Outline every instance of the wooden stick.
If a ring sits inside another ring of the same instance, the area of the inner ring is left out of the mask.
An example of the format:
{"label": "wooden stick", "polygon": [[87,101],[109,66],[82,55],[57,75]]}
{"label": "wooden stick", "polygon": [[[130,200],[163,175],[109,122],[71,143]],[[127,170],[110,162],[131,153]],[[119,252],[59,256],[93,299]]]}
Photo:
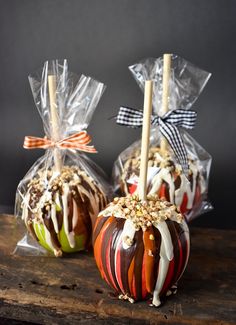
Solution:
{"label": "wooden stick", "polygon": [[[59,131],[58,114],[57,110],[56,93],[56,76],[53,75],[49,75],[48,78],[49,99],[50,103],[50,109],[51,121],[52,140],[54,141],[58,141],[59,139]],[[57,172],[61,172],[61,159],[59,150],[56,147],[54,150],[54,158],[55,168]]]}
{"label": "wooden stick", "polygon": [[143,123],[142,130],[142,134],[141,155],[140,170],[139,183],[138,190],[140,199],[144,201],[145,199],[146,201],[147,191],[147,178],[148,156],[149,147],[150,135],[150,126],[151,122],[152,104],[152,103],[153,81],[149,80],[145,82],[144,103]]}
{"label": "wooden stick", "polygon": [[[169,84],[171,72],[171,59],[172,55],[170,54],[164,54],[163,57],[163,84],[162,103],[162,113],[163,115],[168,112],[168,106],[169,88]],[[163,137],[162,136],[160,147],[162,151],[166,151],[168,146],[168,144],[167,140]]]}

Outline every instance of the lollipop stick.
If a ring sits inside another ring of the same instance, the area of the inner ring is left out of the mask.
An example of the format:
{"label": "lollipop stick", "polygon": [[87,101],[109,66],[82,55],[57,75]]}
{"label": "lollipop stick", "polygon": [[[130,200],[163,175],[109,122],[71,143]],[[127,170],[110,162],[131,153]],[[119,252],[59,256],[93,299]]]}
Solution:
{"label": "lollipop stick", "polygon": [[146,187],[147,185],[147,178],[148,156],[149,147],[150,129],[151,118],[152,108],[152,101],[153,81],[149,80],[145,82],[144,103],[143,123],[142,132],[141,156],[140,169],[139,185],[138,190],[140,199],[144,201],[145,199],[146,201],[147,191]]}
{"label": "lollipop stick", "polygon": [[[163,59],[163,84],[162,103],[162,113],[163,115],[168,112],[168,105],[169,89],[169,85],[171,70],[171,54],[164,54]],[[161,144],[160,146],[162,151],[166,151],[167,149],[168,144],[167,141],[163,136],[161,139]]]}
{"label": "lollipop stick", "polygon": [[[49,98],[50,104],[51,126],[52,136],[52,140],[54,141],[58,141],[59,139],[59,131],[58,114],[57,110],[56,93],[56,76],[52,75],[48,75],[48,80]],[[57,172],[61,172],[61,159],[59,151],[57,148],[54,148],[54,153],[53,151],[54,158],[55,168]]]}

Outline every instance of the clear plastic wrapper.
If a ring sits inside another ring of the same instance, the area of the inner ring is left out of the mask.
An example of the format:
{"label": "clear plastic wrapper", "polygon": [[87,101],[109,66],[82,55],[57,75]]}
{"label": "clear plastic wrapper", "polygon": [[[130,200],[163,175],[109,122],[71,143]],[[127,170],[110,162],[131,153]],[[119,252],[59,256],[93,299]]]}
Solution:
{"label": "clear plastic wrapper", "polygon": [[[178,206],[181,212],[185,214],[187,220],[189,221],[201,214],[212,209],[212,206],[208,200],[208,184],[211,161],[211,157],[189,134],[184,128],[178,128],[186,148],[188,159],[188,173],[187,178],[177,158],[169,145],[168,150],[164,151],[160,148],[161,137],[159,127],[154,125],[151,129],[147,184],[148,189],[148,194],[152,195],[157,194]],[[202,70],[176,55],[172,55],[169,100],[168,108],[172,111],[179,109],[184,110],[189,110],[197,99],[210,77],[210,73]],[[138,185],[139,170],[140,164],[140,140],[138,140],[120,154],[114,165],[113,172],[113,180],[115,192],[124,195],[136,193]],[[158,58],[151,58],[145,59],[129,67],[130,70],[143,92],[145,80],[153,80],[153,115],[162,116],[162,91],[163,57]]]}
{"label": "clear plastic wrapper", "polygon": [[28,232],[17,244],[15,253],[36,255],[53,253],[57,256],[86,249],[91,245],[91,235],[96,216],[107,203],[110,189],[104,173],[84,152],[96,152],[93,146],[88,145],[91,140],[86,131],[94,111],[105,89],[104,84],[84,75],[79,77],[68,70],[67,60],[61,61],[56,60],[45,62],[43,69],[30,76],[29,80],[35,102],[43,122],[46,138],[38,138],[26,137],[24,145],[27,149],[40,148],[46,149],[45,154],[37,160],[19,184],[16,192],[15,215],[25,223]]}

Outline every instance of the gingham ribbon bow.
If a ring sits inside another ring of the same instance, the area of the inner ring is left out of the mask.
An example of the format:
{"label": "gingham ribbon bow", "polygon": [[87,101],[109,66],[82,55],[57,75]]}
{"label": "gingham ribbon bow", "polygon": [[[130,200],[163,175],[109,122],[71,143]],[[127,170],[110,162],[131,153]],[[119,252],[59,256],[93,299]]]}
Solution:
{"label": "gingham ribbon bow", "polygon": [[28,136],[25,137],[23,146],[26,150],[27,149],[43,148],[41,149],[55,148],[53,147],[64,149],[74,149],[86,152],[93,153],[97,153],[96,149],[92,146],[88,146],[87,144],[91,143],[91,138],[87,133],[86,131],[81,131],[79,132],[74,134],[70,136],[59,141],[52,141],[52,140],[45,137],[44,138]]}
{"label": "gingham ribbon bow", "polygon": [[[183,169],[183,170],[187,174],[188,168],[187,152],[182,138],[178,129],[178,127],[182,127],[188,129],[194,128],[197,115],[195,111],[179,109],[168,111],[163,117],[151,115],[151,125],[159,125],[161,134],[166,138]],[[143,113],[142,111],[127,107],[120,107],[118,114],[116,118],[116,123],[122,125],[134,128],[141,127],[143,122]]]}

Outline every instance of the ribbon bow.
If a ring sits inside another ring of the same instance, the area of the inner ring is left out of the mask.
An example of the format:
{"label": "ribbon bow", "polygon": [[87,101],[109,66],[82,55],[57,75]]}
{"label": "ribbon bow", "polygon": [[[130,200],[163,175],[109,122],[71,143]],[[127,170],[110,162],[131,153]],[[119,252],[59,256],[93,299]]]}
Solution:
{"label": "ribbon bow", "polygon": [[[183,127],[187,129],[191,129],[194,128],[197,115],[195,111],[179,109],[169,111],[161,117],[156,115],[151,115],[151,125],[159,125],[161,134],[166,138],[177,158],[178,162],[182,165],[183,170],[187,175],[188,167],[187,152],[182,138],[179,131],[177,127]],[[118,114],[116,118],[116,123],[122,125],[134,128],[141,127],[143,122],[143,113],[142,111],[127,107],[120,107]]]}
{"label": "ribbon bow", "polygon": [[25,137],[23,146],[26,150],[27,149],[43,148],[41,149],[55,148],[53,147],[64,149],[74,149],[86,152],[93,153],[97,153],[96,149],[92,146],[88,146],[87,144],[91,143],[91,138],[87,133],[86,131],[81,131],[79,132],[74,134],[70,136],[59,141],[54,141],[45,137],[44,138],[28,136]]}

